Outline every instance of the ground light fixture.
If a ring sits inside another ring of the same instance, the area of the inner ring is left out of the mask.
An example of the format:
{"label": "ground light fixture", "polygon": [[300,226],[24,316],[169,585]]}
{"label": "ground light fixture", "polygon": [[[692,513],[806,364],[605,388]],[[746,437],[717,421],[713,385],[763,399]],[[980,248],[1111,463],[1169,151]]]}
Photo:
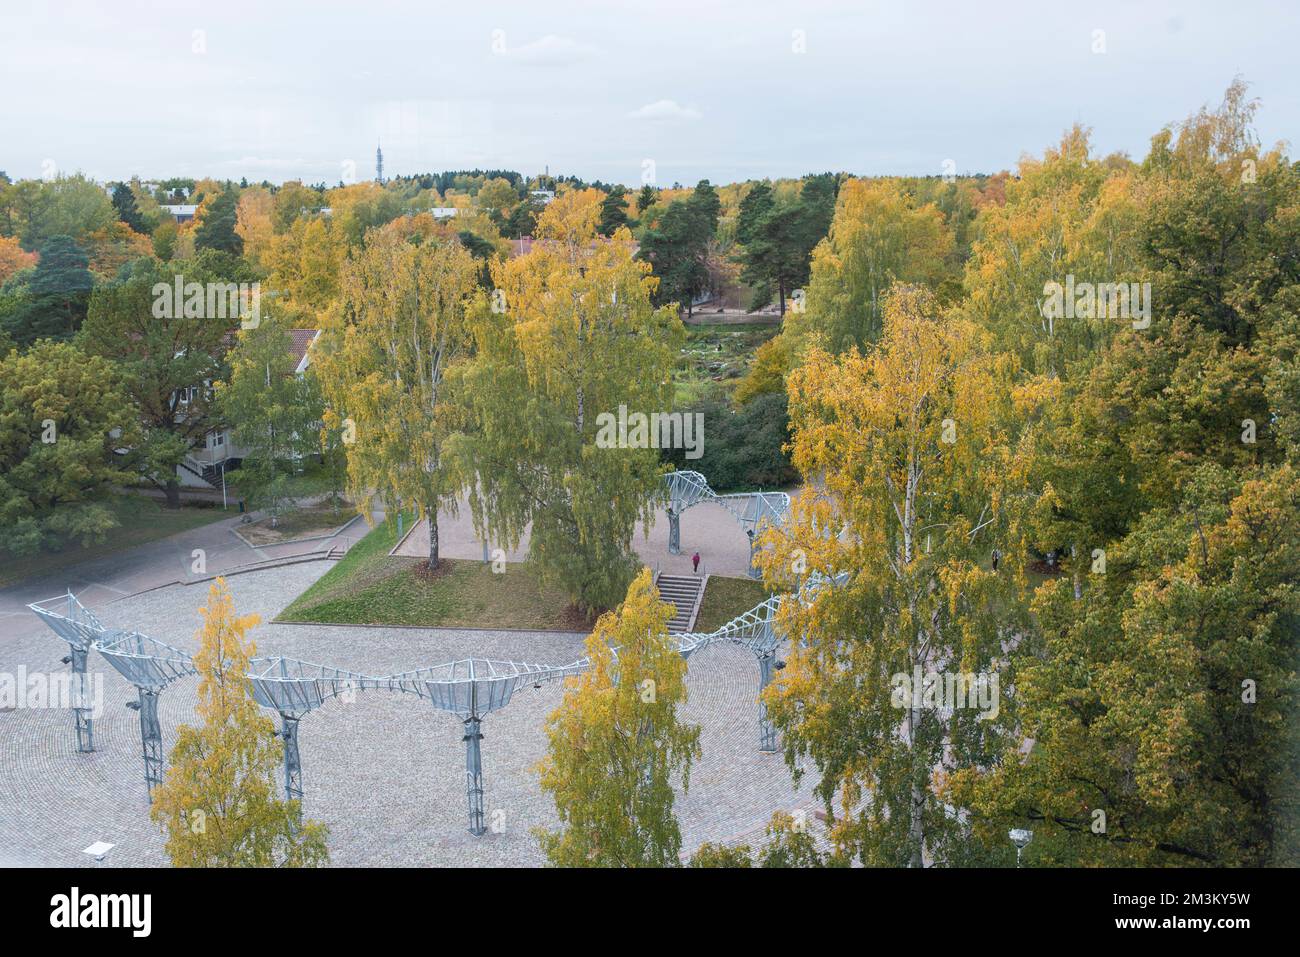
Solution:
{"label": "ground light fixture", "polygon": [[83,849],[83,853],[93,858],[96,863],[102,863],[109,851],[115,847],[115,844],[102,841],[96,841],[89,846]]}

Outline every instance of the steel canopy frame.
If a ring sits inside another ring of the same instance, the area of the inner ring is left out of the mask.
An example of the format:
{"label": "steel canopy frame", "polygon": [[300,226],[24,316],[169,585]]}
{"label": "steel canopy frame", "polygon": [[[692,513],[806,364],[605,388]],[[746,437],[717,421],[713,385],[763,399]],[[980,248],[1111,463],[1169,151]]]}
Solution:
{"label": "steel canopy frame", "polygon": [[[298,738],[298,721],[333,697],[344,697],[363,690],[383,690],[414,694],[429,701],[436,709],[457,715],[463,723],[466,752],[466,785],[470,833],[485,834],[481,723],[485,716],[508,705],[518,688],[578,675],[591,667],[588,657],[564,664],[540,664],[481,658],[467,658],[391,675],[375,676],[280,656],[252,658],[247,677],[256,703],[279,713],[284,751],[284,783],[286,800],[302,800],[303,794]],[[139,691],[139,702],[129,705],[139,711],[146,782],[150,793],[162,781],[163,759],[157,709],[158,695],[171,683],[196,672],[191,655],[139,632],[108,631],[70,592],[66,595],[28,606],[74,648],[84,674],[85,656],[93,646]],[[755,655],[760,665],[760,747],[764,751],[776,751],[777,737],[761,698],[779,664],[775,656],[782,640],[774,624],[783,599],[793,597],[807,604],[823,588],[843,584],[848,575],[826,576],[813,573],[792,596],[773,596],[712,632],[672,635],[684,659],[720,641],[743,645]],[[682,511],[704,500],[717,501],[740,519],[751,541],[761,522],[783,523],[789,512],[790,496],[781,492],[716,495],[699,472],[681,471],[665,475],[671,500],[669,515],[675,529]],[[86,717],[85,734],[89,743],[90,724]],[[81,742],[82,726],[78,717],[78,738]]]}
{"label": "steel canopy frame", "polygon": [[680,517],[685,510],[706,501],[715,502],[733,514],[740,522],[749,540],[750,548],[750,577],[755,579],[761,576],[755,565],[757,532],[764,521],[778,526],[784,523],[790,511],[790,496],[783,492],[754,492],[719,494],[713,491],[704,475],[696,471],[682,470],[668,473],[663,477],[668,488],[669,554],[680,554]]}
{"label": "steel canopy frame", "polygon": [[92,711],[89,702],[86,668],[89,651],[106,631],[97,618],[68,590],[65,595],[29,604],[29,608],[57,635],[69,645],[70,655],[62,661],[70,665],[74,724],[78,753],[94,752]]}
{"label": "steel canopy frame", "polygon": [[161,730],[158,714],[158,698],[169,683],[197,672],[189,655],[163,642],[138,632],[106,632],[97,645],[100,654],[120,673],[137,688],[138,701],[128,705],[139,713],[143,757],[148,795],[152,802],[154,788],[162,783],[165,767]]}

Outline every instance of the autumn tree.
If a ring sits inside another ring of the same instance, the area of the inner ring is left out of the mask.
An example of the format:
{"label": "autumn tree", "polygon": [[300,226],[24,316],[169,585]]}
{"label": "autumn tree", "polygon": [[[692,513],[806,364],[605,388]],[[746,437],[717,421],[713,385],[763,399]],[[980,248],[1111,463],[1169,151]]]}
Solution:
{"label": "autumn tree", "polygon": [[814,249],[804,309],[790,314],[784,328],[801,350],[818,336],[829,351],[840,352],[852,346],[864,347],[880,337],[885,294],[895,281],[936,287],[945,275],[945,258],[954,241],[940,211],[932,205],[917,206],[896,182],[849,179],[841,186],[827,238]]}
{"label": "autumn tree", "polygon": [[953,778],[952,797],[970,809],[975,835],[988,843],[1009,822],[1034,822],[1039,861],[1114,866],[1189,864],[1235,866],[1293,862],[1297,857],[1296,627],[1295,424],[1300,417],[1300,391],[1296,390],[1300,262],[1294,253],[1295,167],[1277,151],[1261,153],[1249,127],[1253,106],[1235,83],[1217,110],[1203,110],[1179,128],[1158,133],[1142,169],[1138,264],[1156,289],[1148,327],[1114,329],[1104,350],[1077,373],[1042,435],[1034,440],[1032,478],[1046,477],[1032,517],[1040,548],[1061,541],[1079,543],[1064,560],[1069,576],[1040,586],[1032,604],[1038,626],[1021,682],[1022,733],[1032,750],[1006,749],[983,769],[967,769]]}
{"label": "autumn tree", "polygon": [[90,234],[111,224],[118,217],[110,199],[96,182],[79,173],[71,175],[59,175],[49,180],[21,180],[0,188],[0,220],[5,223],[4,233],[18,237],[24,249],[33,252],[54,237],[64,236],[80,242]]}
{"label": "autumn tree", "polygon": [[652,307],[649,267],[633,258],[629,233],[621,231],[608,241],[595,233],[603,193],[598,190],[567,191],[548,206],[538,225],[540,241],[530,254],[492,265],[497,312],[483,305],[474,319],[475,359],[463,371],[466,423],[455,447],[473,486],[470,500],[478,533],[515,548],[529,531],[529,558],[544,580],[560,584],[583,609],[608,608],[620,600],[639,565],[630,545],[637,523],[651,521],[662,484],[656,452],[647,439],[639,449],[597,446],[601,413],[616,417],[620,406],[647,413],[671,409],[671,371],[684,329],[672,309]]}
{"label": "autumn tree", "polygon": [[682,836],[673,811],[677,782],[686,791],[692,762],[700,758],[699,728],[682,723],[679,712],[686,700],[686,662],[666,629],[672,607],[660,601],[647,568],[632,583],[620,610],[603,615],[585,644],[591,667],[567,682],[564,699],[547,721],[548,753],[539,766],[542,788],[554,798],[561,825],[558,831],[537,835],[550,864],[569,867],[661,867],[677,865]]}
{"label": "autumn tree", "polygon": [[288,326],[283,321],[270,316],[252,328],[239,332],[237,344],[229,355],[229,378],[216,384],[216,400],[223,419],[233,427],[235,441],[247,451],[238,473],[238,487],[253,506],[268,509],[273,527],[288,501],[288,482],[296,462],[320,449],[319,423],[323,412],[315,382],[295,373],[298,361],[292,350],[292,340]]}
{"label": "autumn tree", "polygon": [[[1136,261],[1140,244],[1138,184],[1128,166],[1108,167],[1091,154],[1089,131],[1076,125],[1040,159],[1027,157],[1020,162],[1019,177],[1007,185],[1005,204],[984,206],[976,222],[977,235],[964,275],[968,296],[963,306],[969,318],[993,332],[998,348],[1015,353],[1030,373],[1070,380],[1077,366],[1081,375],[1132,317],[1118,315],[1118,307],[1080,299],[1083,288],[1105,283],[1127,284],[1151,280]],[[1062,290],[1060,300],[1055,302],[1047,284],[1057,284]],[[1141,302],[1130,302],[1130,310],[1141,309]]]}
{"label": "autumn tree", "polygon": [[15,274],[34,267],[38,258],[36,254],[23,251],[17,240],[11,237],[0,236],[0,284],[2,284]]}
{"label": "autumn tree", "polygon": [[255,643],[245,635],[259,620],[257,615],[238,616],[224,579],[219,578],[211,587],[193,662],[199,677],[197,710],[200,726],[180,725],[164,782],[155,790],[150,816],[167,833],[166,851],[175,867],[316,867],[328,864],[327,828],[317,821],[303,820],[300,802],[278,798],[283,746],[274,733],[274,727],[253,699],[248,675],[250,659],[257,653]]}
{"label": "autumn tree", "polygon": [[274,235],[261,253],[261,263],[269,272],[267,284],[279,312],[299,328],[314,328],[320,324],[321,317],[337,303],[340,295],[340,275],[347,248],[342,233],[328,218],[319,216],[297,218],[283,233]]}
{"label": "autumn tree", "polygon": [[240,324],[239,316],[206,316],[206,299],[202,315],[187,315],[181,302],[167,305],[154,291],[160,285],[172,289],[178,274],[187,283],[236,283],[250,279],[246,264],[223,253],[207,251],[192,260],[174,262],[168,266],[143,260],[128,268],[118,282],[97,287],[91,299],[88,316],[77,342],[87,353],[111,359],[123,373],[124,384],[139,412],[143,429],[143,442],[131,449],[130,459],[140,476],[166,493],[169,507],[180,507],[178,465],[221,421],[213,400],[212,384],[222,377],[229,336]]}
{"label": "autumn tree", "polygon": [[[1006,478],[1017,470],[1006,426],[1014,417],[1007,361],[984,351],[982,335],[969,323],[936,317],[933,297],[922,289],[895,286],[884,303],[882,339],[866,356],[852,349],[837,359],[815,347],[789,380],[795,466],[818,481],[795,500],[787,528],[764,532],[761,562],[770,588],[788,591],[809,573],[844,577],[841,583],[818,591],[806,602],[783,602],[779,621],[784,633],[804,636],[766,696],[772,719],[783,732],[788,762],[809,757],[821,772],[816,791],[833,817],[832,837],[840,852],[870,865],[917,866],[961,860],[965,851],[961,827],[939,798],[935,783],[951,770],[981,760],[1001,727],[986,717],[999,709],[997,700],[962,699],[949,709],[927,698],[914,676],[933,687],[933,675],[967,674],[972,696],[978,680],[991,695],[1019,620],[1014,599],[1019,578],[1014,540],[1020,499],[1006,492]],[[899,696],[899,675],[913,692]],[[993,561],[995,549],[1013,560]]]}
{"label": "autumn tree", "polygon": [[369,515],[376,492],[391,502],[411,503],[430,523],[429,569],[439,565],[438,508],[454,509],[463,482],[443,448],[455,426],[449,393],[449,373],[469,354],[472,340],[467,314],[476,289],[478,263],[457,240],[408,242],[394,227],[371,231],[365,246],[344,264],[340,307],[325,315],[321,339],[313,351],[315,372],[330,410],[346,424],[354,440],[346,445],[349,491],[362,514]]}
{"label": "autumn tree", "polygon": [[242,242],[243,253],[253,265],[260,267],[274,236],[273,214],[274,210],[274,197],[267,189],[260,187],[251,187],[240,191],[236,212],[236,222],[235,231]]}
{"label": "autumn tree", "polygon": [[134,411],[124,395],[118,371],[105,359],[85,355],[68,343],[40,342],[23,354],[7,350],[0,344],[0,420],[0,548],[14,555],[30,554],[74,541],[83,545],[101,541],[117,523],[107,501],[116,486],[129,483],[133,477],[114,456],[114,448],[133,440],[137,432]]}

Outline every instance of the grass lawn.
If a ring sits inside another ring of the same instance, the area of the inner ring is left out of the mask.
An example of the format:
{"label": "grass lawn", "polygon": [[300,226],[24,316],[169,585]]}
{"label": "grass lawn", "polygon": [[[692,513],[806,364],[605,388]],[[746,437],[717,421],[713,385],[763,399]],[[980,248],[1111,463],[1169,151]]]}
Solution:
{"label": "grass lawn", "polygon": [[0,587],[4,587],[75,564],[104,557],[132,547],[160,539],[236,515],[235,509],[224,511],[220,508],[187,504],[177,509],[168,509],[159,501],[142,496],[121,495],[108,503],[120,526],[108,532],[104,543],[83,547],[75,544],[56,550],[29,556],[13,556],[0,549]]}
{"label": "grass lawn", "polygon": [[315,505],[296,508],[281,513],[273,528],[269,516],[247,525],[237,526],[237,534],[257,547],[302,539],[329,535],[356,517],[355,508],[341,499],[337,510],[327,501]]}
{"label": "grass lawn", "polygon": [[491,566],[475,560],[446,560],[446,568],[431,580],[420,573],[424,563],[421,559],[387,556],[396,541],[396,526],[384,522],[351,548],[345,557],[283,611],[277,620],[348,624],[393,624],[429,626],[581,631],[589,626],[570,610],[568,597],[561,591],[542,587],[530,569],[521,564],[509,564],[505,573],[494,573]]}
{"label": "grass lawn", "polygon": [[767,599],[769,594],[762,582],[747,578],[738,578],[718,576],[710,576],[701,605],[694,631],[707,633],[713,631]]}
{"label": "grass lawn", "polygon": [[[579,631],[590,631],[591,624],[575,613],[563,591],[542,586],[528,566],[512,562],[502,574],[476,560],[446,560],[446,568],[430,580],[422,574],[423,560],[387,555],[397,541],[395,524],[386,522],[376,527],[278,616],[277,620],[340,624],[401,625]],[[696,630],[713,630],[768,597],[759,581],[714,576],[709,579]]]}

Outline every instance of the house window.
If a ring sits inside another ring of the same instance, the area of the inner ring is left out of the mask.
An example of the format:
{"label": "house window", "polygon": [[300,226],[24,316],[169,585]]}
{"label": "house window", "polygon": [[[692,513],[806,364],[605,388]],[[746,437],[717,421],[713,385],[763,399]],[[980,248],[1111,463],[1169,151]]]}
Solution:
{"label": "house window", "polygon": [[223,431],[222,433],[214,433],[209,436],[209,448],[221,448],[225,443],[225,435]]}

